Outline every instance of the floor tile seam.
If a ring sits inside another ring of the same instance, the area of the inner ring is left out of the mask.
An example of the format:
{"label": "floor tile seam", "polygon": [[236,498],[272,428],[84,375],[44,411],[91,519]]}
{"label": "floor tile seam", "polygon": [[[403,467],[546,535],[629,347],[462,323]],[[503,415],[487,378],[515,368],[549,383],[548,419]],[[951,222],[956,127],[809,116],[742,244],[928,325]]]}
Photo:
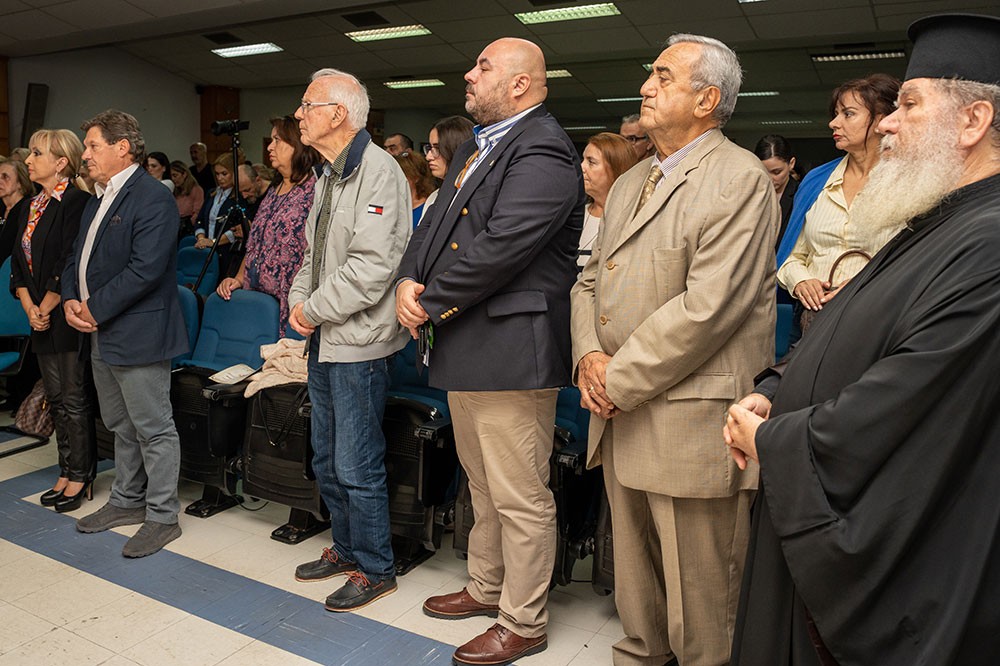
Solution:
{"label": "floor tile seam", "polygon": [[[186,609],[151,596],[144,591],[137,589],[135,584],[127,579],[115,578],[112,574],[115,570],[114,564],[110,564],[93,569],[80,567],[78,564],[64,561],[38,549],[18,542],[17,540],[39,536],[39,530],[32,530],[12,539],[5,536],[0,537],[23,548],[35,553],[97,577],[130,590],[135,593],[178,609],[187,614],[200,617],[196,610],[192,612]],[[171,553],[175,558],[179,558],[187,562],[168,567],[167,571],[174,571],[185,564],[189,566],[197,565],[215,570],[225,575],[241,579],[247,583],[214,601],[218,602],[236,595],[241,590],[251,586],[258,586],[291,595],[322,609],[322,604],[292,592],[263,583],[247,576],[233,573],[207,563],[175,553]],[[37,470],[27,474],[0,482],[0,500],[8,498],[21,503],[20,509],[26,511],[51,513],[48,509],[22,499],[23,495],[19,496],[8,491],[10,487],[19,488],[29,481],[23,477],[35,475],[41,476]],[[223,628],[231,630],[253,639],[259,640],[278,627],[276,626],[258,636],[237,628],[211,620],[206,620]],[[450,650],[450,646],[423,635],[399,629],[398,630],[417,637],[432,646],[437,647],[445,646]],[[363,621],[372,624],[376,629],[375,634],[380,633],[387,628],[395,628],[380,621],[356,616]],[[125,539],[124,535],[110,531],[97,535],[87,535],[99,538],[110,538]],[[306,657],[303,653],[263,640],[273,646],[299,656]],[[205,608],[214,602],[204,604],[199,608]],[[171,622],[171,626],[182,619]],[[55,467],[45,468],[55,471]],[[117,602],[111,602],[102,608]],[[44,516],[49,519],[55,516]],[[0,535],[2,535],[2,527],[0,527]]]}

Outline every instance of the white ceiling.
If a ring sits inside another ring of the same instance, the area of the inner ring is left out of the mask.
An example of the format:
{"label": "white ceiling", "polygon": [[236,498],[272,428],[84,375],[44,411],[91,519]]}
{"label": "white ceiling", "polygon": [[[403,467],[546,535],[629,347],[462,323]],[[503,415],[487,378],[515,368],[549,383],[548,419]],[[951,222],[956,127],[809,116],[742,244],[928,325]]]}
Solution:
{"label": "white ceiling", "polygon": [[[313,70],[331,66],[353,72],[367,83],[375,108],[425,108],[444,114],[461,112],[463,74],[486,43],[501,36],[525,37],[541,45],[550,68],[568,68],[573,78],[550,80],[548,107],[566,125],[615,124],[617,118],[638,108],[636,102],[598,103],[597,98],[635,96],[647,73],[641,65],[653,61],[664,39],[673,32],[692,32],[718,37],[738,51],[746,76],[743,90],[778,90],[778,97],[740,99],[731,129],[762,131],[761,121],[808,120],[811,124],[769,128],[790,135],[825,135],[828,91],[846,79],[878,71],[902,75],[905,59],[844,63],[814,64],[809,55],[850,49],[875,50],[906,48],[905,27],[920,16],[948,10],[1000,15],[1000,2],[981,0],[769,0],[742,4],[735,0],[617,0],[621,16],[525,26],[513,17],[513,13],[582,3],[549,3],[540,8],[528,0],[405,0],[394,2],[331,0],[0,0],[0,54],[16,57],[102,45],[120,48],[197,84],[255,88],[302,85]],[[421,23],[434,33],[428,36],[357,44],[342,34],[357,28],[342,15],[373,10],[393,25]],[[203,34],[227,31],[247,42],[271,41],[286,49],[281,53],[224,60],[209,51],[216,46]],[[418,90],[391,91],[382,85],[387,79],[439,77],[447,86]]]}

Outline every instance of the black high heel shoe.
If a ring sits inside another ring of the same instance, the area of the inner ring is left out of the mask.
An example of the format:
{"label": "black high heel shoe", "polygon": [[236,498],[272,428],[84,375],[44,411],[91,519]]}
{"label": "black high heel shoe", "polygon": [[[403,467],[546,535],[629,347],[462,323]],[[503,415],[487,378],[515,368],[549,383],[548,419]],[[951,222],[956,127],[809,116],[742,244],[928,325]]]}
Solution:
{"label": "black high heel shoe", "polygon": [[60,513],[74,511],[80,507],[84,498],[91,501],[93,494],[93,481],[88,481],[80,490],[77,494],[70,496],[63,494],[61,498],[54,505],[55,510]]}
{"label": "black high heel shoe", "polygon": [[56,502],[63,498],[63,489],[57,490],[51,489],[40,495],[40,504],[43,506],[54,506]]}

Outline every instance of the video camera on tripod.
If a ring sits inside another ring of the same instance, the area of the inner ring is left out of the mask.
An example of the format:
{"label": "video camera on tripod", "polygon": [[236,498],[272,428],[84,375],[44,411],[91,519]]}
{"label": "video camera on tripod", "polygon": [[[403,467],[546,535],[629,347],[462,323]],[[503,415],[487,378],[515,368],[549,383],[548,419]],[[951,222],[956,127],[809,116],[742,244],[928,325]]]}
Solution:
{"label": "video camera on tripod", "polygon": [[210,132],[216,136],[229,135],[231,139],[231,147],[233,162],[233,191],[236,203],[229,211],[222,223],[216,226],[215,239],[192,290],[196,292],[217,252],[219,243],[224,234],[238,225],[241,232],[230,246],[229,261],[226,266],[220,266],[220,279],[228,278],[229,268],[233,261],[238,261],[243,255],[245,240],[249,233],[249,226],[243,202],[239,194],[239,156],[240,140],[239,133],[249,129],[250,122],[231,118],[231,120],[215,120],[210,126]]}

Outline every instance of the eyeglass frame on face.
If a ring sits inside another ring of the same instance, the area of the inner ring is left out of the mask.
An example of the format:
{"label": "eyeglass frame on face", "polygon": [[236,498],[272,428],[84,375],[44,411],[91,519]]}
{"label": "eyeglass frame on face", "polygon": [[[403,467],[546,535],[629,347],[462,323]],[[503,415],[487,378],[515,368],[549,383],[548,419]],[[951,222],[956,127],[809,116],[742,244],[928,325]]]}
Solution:
{"label": "eyeglass frame on face", "polygon": [[432,144],[428,143],[423,146],[422,149],[423,154],[427,157],[431,156],[431,152],[433,152],[440,156],[440,150],[438,144]]}
{"label": "eyeglass frame on face", "polygon": [[637,135],[622,135],[624,139],[634,144],[648,139],[648,137],[644,135],[641,136]]}
{"label": "eyeglass frame on face", "polygon": [[303,109],[303,113],[308,113],[312,108],[324,106],[339,105],[343,105],[338,102],[311,102],[304,100],[300,100],[299,108]]}

